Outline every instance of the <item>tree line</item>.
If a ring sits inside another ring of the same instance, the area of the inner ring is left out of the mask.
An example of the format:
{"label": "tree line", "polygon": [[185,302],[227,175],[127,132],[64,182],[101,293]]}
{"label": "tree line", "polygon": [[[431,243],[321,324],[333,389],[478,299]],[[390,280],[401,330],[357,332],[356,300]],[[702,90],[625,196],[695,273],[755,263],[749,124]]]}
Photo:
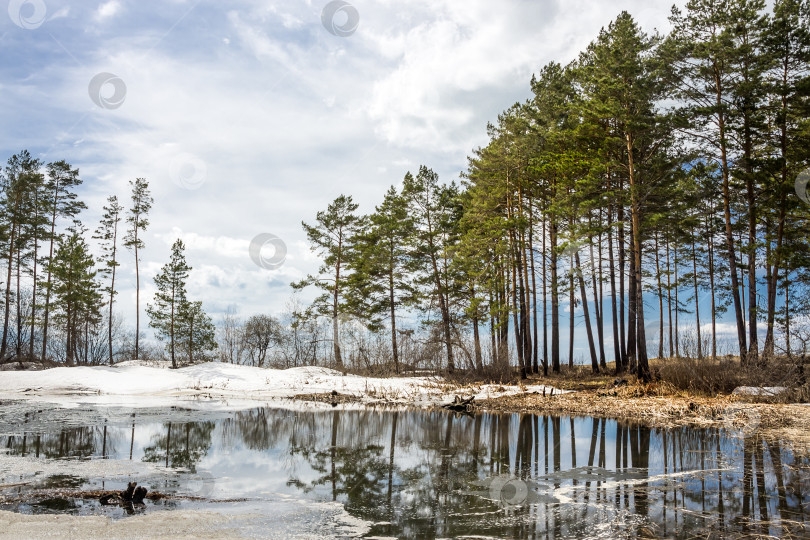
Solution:
{"label": "tree line", "polygon": [[[810,162],[810,1],[777,0],[769,10],[762,0],[690,0],[683,11],[673,7],[670,34],[646,34],[626,11],[619,14],[571,64],[548,63],[531,80],[532,98],[507,108],[488,129],[489,143],[473,151],[460,184],[440,182],[435,172],[424,166],[390,189],[372,213],[361,216],[351,196],[341,195],[304,228],[313,251],[321,256],[321,269],[292,287],[316,287],[322,292],[307,311],[309,317],[331,319],[333,363],[342,368],[341,321],[350,316],[373,331],[387,328],[392,361],[398,372],[398,322],[404,314],[415,315],[444,347],[444,365],[452,373],[460,348],[477,370],[486,367],[481,344],[488,339],[489,366],[509,367],[513,357],[521,374],[559,372],[562,363],[560,313],[567,301],[570,315],[568,364],[574,361],[575,312],[581,313],[593,372],[605,371],[610,360],[618,373],[628,371],[649,381],[648,345],[657,341],[657,356],[718,357],[718,321],[727,310],[735,328],[735,353],[744,367],[783,354],[806,353],[805,331],[792,331],[791,325],[807,325],[810,254],[807,231],[810,208],[797,194],[793,184]],[[693,324],[697,336],[689,351],[684,351],[684,326]],[[472,334],[472,352],[464,349],[462,336]]]}
{"label": "tree line", "polygon": [[[136,279],[136,323],[133,342],[126,352],[128,359],[140,359],[140,253],[145,247],[143,236],[149,224],[148,217],[153,202],[147,181],[141,177],[131,182],[131,205],[125,209],[114,194],[107,199],[100,222],[94,231],[90,232],[78,217],[87,205],[77,197],[77,190],[82,183],[78,169],[63,160],[45,163],[24,150],[9,158],[0,175],[0,242],[5,268],[2,339],[0,343],[0,361],[59,360],[66,364],[114,362],[114,343],[120,340],[121,322],[114,312],[116,290],[116,271],[121,263],[121,247],[133,253]],[[184,262],[182,241],[173,246],[171,261],[155,279],[158,290],[154,303],[146,308],[158,339],[165,340],[175,368],[175,344],[179,344],[189,361],[213,349],[213,325],[200,303],[186,300],[185,282],[190,268]],[[99,256],[93,256],[87,237],[98,242]]]}

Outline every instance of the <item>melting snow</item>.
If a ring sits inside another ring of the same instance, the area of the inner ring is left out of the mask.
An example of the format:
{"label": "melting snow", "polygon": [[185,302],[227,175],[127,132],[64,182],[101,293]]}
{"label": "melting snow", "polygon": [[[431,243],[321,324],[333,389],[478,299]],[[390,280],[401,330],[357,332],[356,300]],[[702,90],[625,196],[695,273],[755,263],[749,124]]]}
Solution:
{"label": "melting snow", "polygon": [[125,403],[135,406],[153,406],[167,398],[171,399],[197,397],[254,401],[292,397],[299,394],[327,393],[333,391],[358,397],[367,402],[407,403],[413,405],[428,405],[452,400],[454,394],[473,395],[478,399],[518,394],[551,392],[551,387],[536,385],[522,387],[506,385],[481,385],[455,390],[439,378],[431,377],[377,378],[349,375],[324,367],[302,367],[280,370],[219,363],[206,363],[173,370],[139,365],[135,362],[127,362],[114,366],[98,366],[62,367],[39,371],[4,372],[0,380],[0,399],[35,399],[41,401],[60,402],[67,406],[81,396],[81,402],[108,403]]}

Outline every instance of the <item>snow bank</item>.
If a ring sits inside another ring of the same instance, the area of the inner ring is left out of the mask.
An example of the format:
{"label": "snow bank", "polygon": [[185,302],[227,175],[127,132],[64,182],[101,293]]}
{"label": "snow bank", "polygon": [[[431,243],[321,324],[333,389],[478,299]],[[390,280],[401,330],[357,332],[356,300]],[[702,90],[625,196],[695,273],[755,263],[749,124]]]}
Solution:
{"label": "snow bank", "polygon": [[423,377],[399,378],[375,378],[344,374],[331,369],[319,367],[302,367],[283,370],[251,367],[220,363],[206,363],[174,370],[124,363],[113,367],[101,366],[62,367],[39,371],[4,372],[0,377],[0,399],[27,399],[64,401],[75,401],[78,396],[82,396],[82,401],[92,401],[152,405],[155,400],[142,400],[141,397],[196,397],[258,401],[281,398],[288,398],[301,394],[337,392],[358,397],[367,402],[385,402],[424,405],[448,401],[457,393],[468,396],[474,391],[476,400],[528,392],[550,392],[552,388],[539,385],[522,387],[503,385],[483,385],[462,389],[453,389],[437,378]]}
{"label": "snow bank", "polygon": [[733,390],[732,394],[736,395],[757,396],[771,397],[776,396],[788,390],[786,387],[738,387]]}

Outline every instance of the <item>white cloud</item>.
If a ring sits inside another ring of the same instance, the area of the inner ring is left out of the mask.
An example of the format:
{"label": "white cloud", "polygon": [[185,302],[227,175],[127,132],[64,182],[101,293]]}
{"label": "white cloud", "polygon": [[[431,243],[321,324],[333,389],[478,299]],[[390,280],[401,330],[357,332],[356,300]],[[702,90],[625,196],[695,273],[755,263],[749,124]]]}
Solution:
{"label": "white cloud", "polygon": [[[1,83],[0,120],[28,131],[0,137],[6,158],[27,144],[47,159],[64,159],[80,167],[85,183],[81,195],[90,209],[81,217],[94,229],[107,196],[117,194],[122,205],[129,206],[129,180],[146,177],[155,198],[141,263],[142,308],[152,286],[151,280],[168,258],[170,245],[179,235],[186,243],[188,260],[193,267],[191,289],[215,310],[237,303],[245,315],[281,306],[290,293],[288,283],[316,270],[320,261],[310,250],[300,226],[341,193],[352,194],[364,213],[372,210],[390,185],[400,183],[406,171],[428,164],[448,182],[466,167],[466,157],[474,147],[486,143],[486,123],[511,104],[528,98],[530,75],[550,60],[569,62],[622,8],[639,13],[644,24],[665,24],[670,5],[631,0],[610,4],[584,0],[500,1],[433,0],[357,2],[361,25],[348,39],[331,36],[320,24],[321,3],[247,0],[225,4],[172,1],[156,12],[153,6],[112,0],[93,7],[74,6],[70,17],[54,3],[54,12],[66,15],[48,28],[65,49],[43,32],[10,35],[41,40],[39,47],[19,46],[20,65]],[[276,234],[288,244],[287,263],[272,273],[254,266],[247,253],[250,239],[263,232]],[[88,99],[88,81],[99,72],[113,72],[124,80],[128,89],[123,106],[114,110],[100,109]],[[171,164],[178,155],[194,155],[205,161],[206,179],[196,190],[185,190],[171,179]],[[131,323],[135,280],[132,253],[121,250],[119,307]],[[107,23],[108,34],[94,32],[94,17]]]}
{"label": "white cloud", "polygon": [[95,21],[102,22],[117,16],[121,11],[122,7],[120,0],[110,0],[101,4],[100,4],[95,13]]}

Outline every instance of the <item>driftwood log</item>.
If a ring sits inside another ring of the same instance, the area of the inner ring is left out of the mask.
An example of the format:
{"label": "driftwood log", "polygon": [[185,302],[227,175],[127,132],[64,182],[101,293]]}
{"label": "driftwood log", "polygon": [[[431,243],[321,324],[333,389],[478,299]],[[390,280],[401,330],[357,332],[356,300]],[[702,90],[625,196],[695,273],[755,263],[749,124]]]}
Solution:
{"label": "driftwood log", "polygon": [[129,482],[127,488],[123,491],[119,493],[108,493],[102,494],[99,498],[99,502],[103,505],[111,505],[130,506],[134,504],[144,504],[144,500],[147,494],[147,489],[144,487],[136,487],[138,482]]}
{"label": "driftwood log", "polygon": [[456,412],[469,413],[475,409],[474,401],[474,397],[466,398],[461,398],[460,396],[456,395],[453,402],[446,404],[442,405],[443,408]]}

